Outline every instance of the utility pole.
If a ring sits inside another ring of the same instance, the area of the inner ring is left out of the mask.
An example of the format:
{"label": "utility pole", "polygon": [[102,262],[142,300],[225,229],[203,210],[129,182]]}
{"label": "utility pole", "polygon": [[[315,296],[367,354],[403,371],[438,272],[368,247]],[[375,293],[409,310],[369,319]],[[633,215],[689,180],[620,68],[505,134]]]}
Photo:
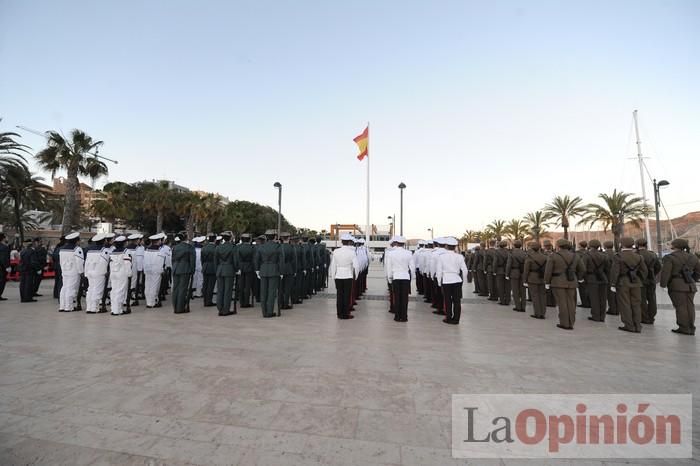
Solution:
{"label": "utility pole", "polygon": [[649,245],[651,242],[651,238],[648,211],[648,205],[644,177],[644,165],[641,147],[641,143],[638,126],[637,110],[633,110],[633,115],[636,138],[637,152],[639,167],[643,201],[645,209],[645,230],[647,242]]}

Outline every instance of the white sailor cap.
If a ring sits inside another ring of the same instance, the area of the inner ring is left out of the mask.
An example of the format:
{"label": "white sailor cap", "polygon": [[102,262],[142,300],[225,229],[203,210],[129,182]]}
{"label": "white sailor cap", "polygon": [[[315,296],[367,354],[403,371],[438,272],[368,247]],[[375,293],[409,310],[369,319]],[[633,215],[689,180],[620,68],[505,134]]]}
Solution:
{"label": "white sailor cap", "polygon": [[354,239],[352,235],[348,233],[343,233],[340,238],[342,242],[343,241],[354,241]]}
{"label": "white sailor cap", "polygon": [[216,236],[216,241],[220,241],[224,238],[220,235]]}
{"label": "white sailor cap", "polygon": [[406,239],[404,236],[398,235],[394,238],[394,241],[401,244],[405,244],[406,243]]}
{"label": "white sailor cap", "polygon": [[361,238],[357,241],[361,244],[364,244],[365,243],[365,239],[363,238]]}
{"label": "white sailor cap", "polygon": [[162,233],[159,233],[149,236],[149,240],[159,240],[165,238],[165,235]]}
{"label": "white sailor cap", "polygon": [[101,233],[98,233],[92,237],[90,241],[93,242],[97,242],[102,240],[105,239],[105,235]]}
{"label": "white sailor cap", "polygon": [[192,239],[192,241],[196,243],[200,243],[204,241],[205,241],[206,237],[204,236],[200,236]]}
{"label": "white sailor cap", "polygon": [[105,239],[111,239],[115,237],[116,235],[113,233],[105,233],[104,236]]}
{"label": "white sailor cap", "polygon": [[127,239],[128,238],[123,235],[119,235],[121,236],[117,236],[114,240],[114,242],[125,242]]}
{"label": "white sailor cap", "polygon": [[397,242],[398,235],[394,235],[394,237],[393,235],[389,241],[391,243]]}
{"label": "white sailor cap", "polygon": [[136,233],[130,235],[126,238],[129,240],[135,240],[139,239],[143,237],[143,235]]}
{"label": "white sailor cap", "polygon": [[68,240],[79,238],[80,234],[79,232],[72,232],[66,235],[65,234],[65,239]]}
{"label": "white sailor cap", "polygon": [[418,245],[425,245],[428,243],[424,240],[419,240],[418,243]]}
{"label": "white sailor cap", "polygon": [[179,236],[175,236],[174,239],[175,242],[180,242],[181,240],[181,238]]}
{"label": "white sailor cap", "polygon": [[438,244],[443,245],[445,244],[445,238],[443,237],[438,237],[434,239],[434,242]]}
{"label": "white sailor cap", "polygon": [[452,237],[446,237],[448,238],[444,238],[444,244],[450,246],[457,246],[458,244],[458,242],[456,238]]}

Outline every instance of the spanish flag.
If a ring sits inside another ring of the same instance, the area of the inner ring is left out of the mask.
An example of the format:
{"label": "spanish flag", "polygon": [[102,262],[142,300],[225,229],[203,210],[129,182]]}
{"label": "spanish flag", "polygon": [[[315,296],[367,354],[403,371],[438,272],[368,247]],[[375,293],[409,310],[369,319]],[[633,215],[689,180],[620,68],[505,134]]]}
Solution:
{"label": "spanish flag", "polygon": [[362,161],[368,154],[369,132],[369,126],[367,126],[364,131],[353,139],[359,148],[360,152],[357,156],[358,160]]}

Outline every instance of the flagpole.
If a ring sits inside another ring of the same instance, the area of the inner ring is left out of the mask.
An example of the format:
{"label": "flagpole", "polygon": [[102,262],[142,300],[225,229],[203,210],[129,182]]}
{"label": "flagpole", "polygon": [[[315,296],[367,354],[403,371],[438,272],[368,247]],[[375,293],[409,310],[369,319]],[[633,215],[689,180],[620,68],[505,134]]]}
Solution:
{"label": "flagpole", "polygon": [[366,210],[366,236],[367,250],[370,251],[370,165],[369,144],[369,123],[368,121],[367,128],[367,167],[366,192],[367,203]]}

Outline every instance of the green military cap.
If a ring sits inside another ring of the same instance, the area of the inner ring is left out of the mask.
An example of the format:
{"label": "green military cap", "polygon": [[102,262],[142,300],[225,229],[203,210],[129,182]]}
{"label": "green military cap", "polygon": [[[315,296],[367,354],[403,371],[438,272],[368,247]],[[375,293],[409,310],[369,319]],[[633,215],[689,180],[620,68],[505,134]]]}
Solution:
{"label": "green military cap", "polygon": [[671,247],[675,249],[684,249],[688,248],[688,242],[686,239],[680,238],[675,238],[671,243]]}
{"label": "green military cap", "polygon": [[625,237],[621,238],[620,243],[623,248],[630,248],[634,247],[635,242],[633,238],[629,237]]}
{"label": "green military cap", "polygon": [[583,240],[578,243],[579,247],[583,248],[587,248],[588,244],[588,242],[584,240]]}
{"label": "green military cap", "polygon": [[569,249],[571,246],[570,242],[566,239],[565,238],[561,238],[556,241],[556,246],[560,248],[567,249]]}
{"label": "green military cap", "polygon": [[499,242],[499,247],[503,248],[507,247],[508,244],[507,241],[503,240]]}
{"label": "green military cap", "polygon": [[532,241],[528,243],[528,248],[531,249],[535,251],[539,251],[540,249],[540,245],[538,242]]}
{"label": "green military cap", "polygon": [[513,242],[513,246],[516,248],[521,248],[522,246],[522,241],[518,239],[517,239]]}
{"label": "green military cap", "polygon": [[605,240],[603,243],[603,246],[606,248],[612,248],[614,245],[613,241],[609,240]]}
{"label": "green military cap", "polygon": [[646,247],[647,245],[647,240],[644,238],[640,238],[636,240],[636,243],[637,247]]}
{"label": "green military cap", "polygon": [[589,247],[595,249],[600,248],[601,244],[599,240],[595,239],[592,239],[588,244]]}
{"label": "green military cap", "polygon": [[483,242],[479,242],[481,243],[479,244],[481,248],[482,248],[486,247],[486,243],[482,241]]}
{"label": "green military cap", "polygon": [[543,245],[546,246],[551,246],[552,244],[550,240],[548,239],[544,239],[543,241]]}

